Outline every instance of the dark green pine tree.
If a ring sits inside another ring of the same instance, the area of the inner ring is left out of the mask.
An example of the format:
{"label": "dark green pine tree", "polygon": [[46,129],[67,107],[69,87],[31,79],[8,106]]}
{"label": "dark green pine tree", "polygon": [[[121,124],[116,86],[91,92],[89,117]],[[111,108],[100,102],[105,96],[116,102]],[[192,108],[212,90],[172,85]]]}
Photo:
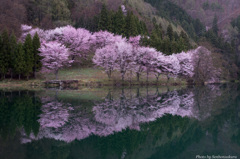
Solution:
{"label": "dark green pine tree", "polygon": [[159,51],[163,50],[162,49],[162,44],[161,46],[162,41],[161,34],[160,34],[158,29],[160,28],[156,27],[155,28],[152,32],[150,36],[149,42],[150,46],[155,48]]}
{"label": "dark green pine tree", "polygon": [[121,7],[119,7],[118,11],[114,14],[113,25],[113,32],[116,34],[123,35],[124,33],[125,21],[125,17],[122,11]]}
{"label": "dark green pine tree", "polygon": [[37,50],[39,49],[41,45],[39,37],[37,33],[36,32],[33,38],[33,54],[34,60],[33,65],[34,63],[33,69],[34,77],[36,77],[36,72],[40,70],[42,67],[41,59],[43,58],[39,55],[41,53]]}
{"label": "dark green pine tree", "polygon": [[10,38],[10,47],[11,45],[10,49],[10,53],[9,51],[10,57],[9,66],[9,70],[11,74],[11,79],[12,79],[14,67],[14,60],[18,50],[18,46],[15,34],[13,32]]}
{"label": "dark green pine tree", "polygon": [[164,38],[162,44],[162,50],[164,54],[169,55],[171,54],[171,42],[169,37],[167,36],[165,37]]}
{"label": "dark green pine tree", "polygon": [[218,35],[218,30],[219,32],[218,25],[218,19],[216,15],[215,14],[212,25],[212,29],[214,33],[214,34]]}
{"label": "dark green pine tree", "polygon": [[135,22],[137,27],[137,31],[138,33],[136,34],[140,35],[143,35],[143,32],[140,21],[139,21],[138,17],[133,18],[135,19]]}
{"label": "dark green pine tree", "polygon": [[188,37],[186,33],[182,31],[181,30],[180,36],[184,41],[184,45],[186,46],[186,50],[191,48],[191,45]]}
{"label": "dark green pine tree", "polygon": [[132,12],[130,13],[129,11],[127,14],[126,20],[125,31],[125,35],[128,39],[130,36],[137,36],[138,34],[137,26],[135,18]]}
{"label": "dark green pine tree", "polygon": [[195,33],[196,31],[197,37],[198,37],[202,35],[203,35],[203,34],[205,31],[205,27],[204,26],[199,19],[196,19],[194,23]]}
{"label": "dark green pine tree", "polygon": [[24,49],[22,43],[19,43],[18,45],[17,54],[15,55],[14,62],[13,72],[18,75],[20,81],[21,77],[21,74],[24,74],[25,68],[25,54]]}
{"label": "dark green pine tree", "polygon": [[176,42],[179,38],[179,37],[177,32],[174,32],[174,39]]}
{"label": "dark green pine tree", "polygon": [[107,9],[105,4],[103,4],[102,7],[99,20],[98,26],[98,30],[102,30],[104,31],[109,30],[111,23],[111,18],[109,14],[109,11]]}
{"label": "dark green pine tree", "polygon": [[148,35],[148,31],[145,23],[146,22],[140,21],[140,23],[142,30],[142,35]]}
{"label": "dark green pine tree", "polygon": [[186,51],[187,49],[187,45],[186,47],[185,40],[181,37],[180,37],[177,42],[177,52]]}
{"label": "dark green pine tree", "polygon": [[8,71],[9,67],[10,55],[9,56],[10,49],[9,38],[8,31],[5,29],[2,34],[2,46],[0,52],[0,73],[3,78],[5,78],[5,76]]}
{"label": "dark green pine tree", "polygon": [[1,69],[2,71],[3,60],[3,56],[2,52],[3,46],[3,42],[1,32],[0,35],[0,76],[2,72]]}
{"label": "dark green pine tree", "polygon": [[29,33],[26,37],[25,41],[23,45],[25,54],[25,68],[24,75],[28,77],[27,78],[28,80],[30,75],[33,71],[34,61],[33,46],[32,39],[30,34]]}
{"label": "dark green pine tree", "polygon": [[167,36],[169,37],[170,41],[172,41],[174,37],[174,34],[173,29],[170,23],[167,28]]}

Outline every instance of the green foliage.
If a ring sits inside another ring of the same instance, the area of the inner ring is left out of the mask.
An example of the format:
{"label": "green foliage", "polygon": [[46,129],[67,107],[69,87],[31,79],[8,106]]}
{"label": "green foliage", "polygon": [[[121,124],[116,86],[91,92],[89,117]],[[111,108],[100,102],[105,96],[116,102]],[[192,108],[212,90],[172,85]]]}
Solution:
{"label": "green foliage", "polygon": [[9,51],[10,56],[9,67],[9,69],[11,73],[11,79],[12,77],[12,76],[15,62],[14,64],[14,62],[16,54],[17,54],[18,48],[16,37],[14,34],[15,33],[13,33],[10,38],[10,47],[11,45],[10,49],[10,53]]}
{"label": "green foliage", "polygon": [[28,21],[34,25],[42,26],[42,27],[46,28],[50,28],[56,26],[60,26],[65,25],[69,23],[71,18],[70,17],[70,12],[68,2],[67,0],[51,0],[53,1],[43,0],[39,1],[35,0],[32,0],[28,2],[26,6],[27,16]]}
{"label": "green foliage", "polygon": [[169,24],[167,28],[167,35],[171,41],[174,39],[174,35],[172,26]]}
{"label": "green foliage", "polygon": [[52,7],[52,19],[55,21],[68,21],[70,18],[70,12],[68,8],[68,5],[66,0],[53,0],[51,1],[52,5],[51,3]]}
{"label": "green foliage", "polygon": [[40,126],[38,122],[39,116],[41,112],[41,104],[42,106],[40,99],[34,96],[34,94],[23,92],[11,92],[11,96],[9,95],[5,95],[8,93],[4,92],[0,92],[0,133],[1,137],[5,138],[9,137],[13,138],[15,136],[16,130],[17,129],[24,128],[25,131],[28,136],[32,131],[36,137],[37,133],[38,135],[39,128]]}
{"label": "green foliage", "polygon": [[165,36],[161,26],[162,25],[159,25],[155,24],[155,26],[150,36],[150,38],[145,37],[141,40],[142,44],[146,46],[150,46],[155,48],[159,51],[163,52],[165,54],[169,55],[173,53],[177,53],[183,51],[187,51],[185,50],[191,49],[191,45],[188,38],[187,34],[182,31],[180,35],[177,34],[177,32],[174,32],[171,25],[169,25],[167,29],[167,33]]}
{"label": "green foliage", "polygon": [[134,13],[130,12],[132,13],[128,12],[126,18],[125,33],[125,35],[128,39],[130,36],[134,36],[138,35],[137,23],[136,19],[133,14]]}
{"label": "green foliage", "polygon": [[104,30],[117,34],[124,36],[128,38],[131,36],[143,35],[147,35],[148,33],[146,26],[146,24],[142,21],[139,20],[137,16],[135,16],[132,12],[128,12],[126,16],[124,14],[122,11],[121,7],[120,6],[117,12],[116,12],[108,10],[105,4],[102,7],[102,9],[99,17],[95,19],[98,19],[98,29],[96,30]]}
{"label": "green foliage", "polygon": [[28,79],[33,72],[35,76],[35,72],[40,71],[40,70],[42,66],[41,60],[43,58],[39,56],[40,51],[39,53],[38,49],[40,48],[40,40],[37,34],[34,35],[33,40],[32,39],[30,34],[28,34],[25,40],[24,44],[20,43],[17,42],[16,37],[14,33],[13,32],[9,38],[9,36],[7,31],[6,30],[1,34],[0,35],[0,69],[1,77],[5,78],[6,77],[11,77],[11,80],[16,74],[20,80],[21,75],[26,75]]}
{"label": "green foliage", "polygon": [[28,34],[23,45],[23,46],[25,53],[24,57],[25,59],[25,69],[24,73],[27,77],[28,79],[33,70],[34,62],[33,46],[33,44],[32,39],[30,34]]}
{"label": "green foliage", "polygon": [[[144,1],[149,3],[158,10],[158,14],[166,19],[170,20],[168,21],[174,20],[173,24],[174,23],[176,23],[180,24],[190,37],[194,39],[195,40],[197,40],[199,35],[200,32],[205,32],[205,29],[203,25],[200,21],[196,19],[196,20],[191,17],[188,13],[178,6],[170,1],[171,0],[144,0]],[[197,34],[198,36],[196,36]]]}
{"label": "green foliage", "polygon": [[125,17],[122,11],[121,7],[120,6],[118,10],[113,16],[113,33],[120,34],[118,35],[123,35],[124,33],[125,21]]}
{"label": "green foliage", "polygon": [[13,61],[14,61],[14,63],[13,72],[16,74],[18,74],[20,80],[21,77],[21,74],[24,74],[25,68],[26,66],[24,54],[25,54],[24,51],[23,47],[21,43],[19,43],[18,46],[17,52]]}
{"label": "green foliage", "polygon": [[240,29],[240,17],[239,15],[236,19],[232,20],[231,24],[233,27],[237,27],[239,31]]}
{"label": "green foliage", "polygon": [[209,10],[210,9],[210,5],[208,1],[206,3],[205,1],[202,5],[202,8],[205,10]]}
{"label": "green foliage", "polygon": [[9,37],[8,32],[9,31],[5,30],[4,31],[2,34],[2,46],[0,52],[0,73],[4,79],[5,77],[5,75],[8,71],[10,59],[10,54],[9,56],[10,48]]}
{"label": "green foliage", "polygon": [[111,24],[111,20],[110,13],[107,9],[105,4],[103,4],[102,7],[99,19],[98,30],[103,30],[103,31],[107,30],[110,31],[112,27]]}
{"label": "green foliage", "polygon": [[39,37],[37,33],[34,34],[36,35],[34,35],[32,43],[33,47],[33,54],[34,60],[33,65],[34,63],[33,70],[35,76],[36,71],[38,71],[42,68],[42,64],[41,61],[42,57],[38,54],[40,54],[40,51],[37,50],[39,49],[41,45]]}

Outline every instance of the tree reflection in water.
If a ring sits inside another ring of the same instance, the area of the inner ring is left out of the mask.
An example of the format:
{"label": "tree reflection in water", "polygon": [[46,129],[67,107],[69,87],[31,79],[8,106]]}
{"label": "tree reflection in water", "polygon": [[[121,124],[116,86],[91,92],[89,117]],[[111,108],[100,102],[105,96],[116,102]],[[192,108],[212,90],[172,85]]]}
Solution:
{"label": "tree reflection in water", "polygon": [[[162,91],[162,89],[132,89],[110,90],[107,96],[102,100],[87,102],[79,99],[79,102],[68,102],[72,100],[63,99],[62,95],[58,97],[49,97],[46,95],[41,98],[42,107],[40,112],[35,120],[40,123],[37,135],[26,129],[21,131],[21,140],[24,144],[30,153],[29,156],[33,158],[37,156],[44,158],[78,158],[80,155],[83,158],[176,158],[174,157],[184,158],[195,157],[196,153],[202,154],[203,152],[229,154],[238,154],[240,149],[239,134],[240,114],[239,116],[240,106],[239,86],[231,85],[216,86],[215,85],[204,87],[196,87],[179,90],[174,90]],[[84,103],[89,109],[89,111],[78,103]],[[6,102],[7,98],[1,98],[2,103]],[[38,150],[34,149],[32,145],[38,146]],[[50,149],[46,149],[44,146],[49,145]],[[2,130],[6,128],[1,126]]]}

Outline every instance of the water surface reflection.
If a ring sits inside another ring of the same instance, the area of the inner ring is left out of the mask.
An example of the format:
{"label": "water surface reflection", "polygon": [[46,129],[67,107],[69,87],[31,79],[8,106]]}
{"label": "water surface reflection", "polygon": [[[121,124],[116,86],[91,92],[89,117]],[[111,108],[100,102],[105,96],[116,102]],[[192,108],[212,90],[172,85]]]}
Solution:
{"label": "water surface reflection", "polygon": [[0,153],[1,158],[10,158],[6,150],[11,144],[18,145],[19,149],[24,149],[23,158],[80,158],[113,158],[195,158],[196,154],[204,155],[239,155],[240,151],[240,105],[239,86],[235,85],[209,85],[211,86],[180,89],[172,88],[133,88],[112,90],[77,91],[64,90],[62,91],[26,92],[1,92],[0,106],[1,120],[0,126],[1,132],[1,140],[5,144],[0,144],[3,149]]}

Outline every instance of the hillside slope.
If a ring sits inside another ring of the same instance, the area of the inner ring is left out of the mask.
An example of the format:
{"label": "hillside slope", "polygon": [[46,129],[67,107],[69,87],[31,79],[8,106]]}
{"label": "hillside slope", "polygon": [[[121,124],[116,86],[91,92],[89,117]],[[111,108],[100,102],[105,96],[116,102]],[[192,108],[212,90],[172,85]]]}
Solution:
{"label": "hillside slope", "polygon": [[230,22],[233,19],[240,15],[240,1],[238,0],[189,0],[169,0],[172,2],[178,5],[188,12],[193,18],[198,18],[202,21],[201,22],[205,24],[205,26],[210,27],[212,26],[213,19],[215,15],[218,17],[218,24],[220,29],[224,29]]}

